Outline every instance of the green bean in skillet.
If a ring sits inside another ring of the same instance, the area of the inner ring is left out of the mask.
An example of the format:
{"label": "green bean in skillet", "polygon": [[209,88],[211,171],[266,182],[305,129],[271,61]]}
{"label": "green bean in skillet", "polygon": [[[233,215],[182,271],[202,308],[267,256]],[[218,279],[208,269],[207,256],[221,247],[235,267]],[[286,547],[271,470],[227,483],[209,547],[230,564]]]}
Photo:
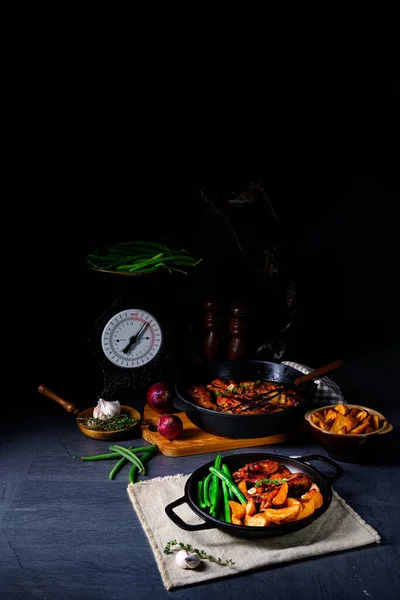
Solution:
{"label": "green bean in skillet", "polygon": [[204,480],[203,491],[203,501],[206,506],[210,508],[212,504],[209,498],[209,488],[211,480],[212,474],[213,473],[209,473],[205,478]]}
{"label": "green bean in skillet", "polygon": [[[219,513],[219,509],[221,494],[221,480],[213,472],[211,480],[209,491],[209,499],[211,502],[210,515],[216,518]],[[214,462],[214,466],[218,471],[220,470],[222,458],[221,455],[217,455]]]}
{"label": "green bean in skillet", "polygon": [[209,466],[209,471],[213,474],[217,475],[221,480],[225,482],[228,488],[232,490],[232,491],[242,504],[247,504],[247,499],[234,482],[231,481],[226,475],[226,474],[220,471],[213,466]]}
{"label": "green bean in skillet", "polygon": [[222,486],[223,508],[223,520],[228,523],[231,523],[231,513],[229,503],[230,497],[229,499],[229,494],[228,487],[225,481],[221,481]]}
{"label": "green bean in skillet", "polygon": [[[222,472],[234,483],[232,475],[228,467],[224,462],[221,467]],[[235,497],[231,489],[229,488],[228,487],[229,500],[234,501],[235,499]]]}
{"label": "green bean in skillet", "polygon": [[197,494],[198,504],[201,509],[205,509],[206,505],[204,501],[203,490],[205,478],[202,478],[204,479],[198,481],[197,492]]}

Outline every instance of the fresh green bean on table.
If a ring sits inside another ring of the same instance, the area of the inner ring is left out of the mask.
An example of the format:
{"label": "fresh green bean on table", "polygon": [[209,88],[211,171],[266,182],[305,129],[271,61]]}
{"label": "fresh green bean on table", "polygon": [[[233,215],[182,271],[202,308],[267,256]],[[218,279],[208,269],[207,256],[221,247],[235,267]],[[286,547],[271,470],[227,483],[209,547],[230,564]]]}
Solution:
{"label": "fresh green bean on table", "polygon": [[[138,466],[134,464],[133,463],[130,469],[128,477],[129,477],[129,482],[133,484],[135,483],[135,477],[139,470]],[[157,446],[156,449],[151,449],[147,452],[145,452],[143,456],[142,455],[141,460],[143,464],[147,462],[158,450]]]}
{"label": "fresh green bean on table", "polygon": [[122,456],[138,467],[140,473],[146,474],[146,470],[144,465],[139,457],[135,454],[130,452],[129,449],[123,447],[115,444],[110,446],[110,450],[117,452]]}
{"label": "fresh green bean on table", "polygon": [[[145,463],[158,452],[158,447],[156,444],[147,446],[134,448],[133,446],[126,447],[115,444],[109,447],[112,452],[89,456],[78,456],[74,455],[73,458],[78,458],[85,461],[94,461],[114,459],[119,459],[109,474],[109,479],[114,479],[116,474],[120,471],[125,464],[130,461],[132,465],[129,471],[128,479],[130,483],[135,483],[135,477],[137,472],[141,472],[144,476],[147,470],[143,467]],[[137,455],[141,453],[141,458]]]}

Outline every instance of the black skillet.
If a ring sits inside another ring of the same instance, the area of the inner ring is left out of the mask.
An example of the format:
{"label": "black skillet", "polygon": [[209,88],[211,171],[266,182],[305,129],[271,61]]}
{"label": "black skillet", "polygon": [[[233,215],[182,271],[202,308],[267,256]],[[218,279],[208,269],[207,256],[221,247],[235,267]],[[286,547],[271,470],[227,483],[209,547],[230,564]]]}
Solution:
{"label": "black skillet", "polygon": [[[271,362],[252,360],[228,361],[212,363],[188,371],[178,378],[175,385],[176,398],[174,400],[174,406],[176,410],[185,412],[189,420],[195,425],[206,432],[219,436],[237,439],[242,439],[262,437],[289,432],[302,422],[305,412],[310,408],[317,386],[316,381],[307,381],[296,386],[295,381],[299,379],[299,371],[289,366]],[[190,386],[210,383],[213,379],[218,377],[241,381],[245,380],[252,381],[262,380],[277,382],[285,386],[295,386],[297,393],[304,399],[299,405],[288,408],[282,411],[262,414],[237,414],[221,413],[196,405],[187,392]],[[324,372],[321,367],[319,376]],[[336,361],[338,366],[343,363]]]}
{"label": "black skillet", "polygon": [[[184,496],[166,506],[165,511],[169,518],[182,529],[189,531],[217,528],[235,536],[251,538],[259,538],[274,537],[289,534],[308,526],[324,514],[330,506],[333,494],[331,485],[345,473],[342,468],[330,458],[317,455],[310,455],[296,459],[292,459],[282,455],[263,453],[258,452],[228,455],[222,459],[232,473],[239,468],[248,463],[263,460],[271,460],[278,461],[279,465],[285,465],[292,473],[301,472],[309,475],[318,486],[324,498],[323,505],[311,515],[301,520],[281,525],[261,527],[238,525],[224,522],[212,517],[198,506],[197,499],[197,485],[209,472],[209,467],[214,465],[215,461],[211,461],[194,471],[185,484]],[[205,522],[196,525],[188,524],[174,512],[174,508],[185,503]],[[329,476],[323,474],[308,463],[320,460],[334,470],[333,474]]]}

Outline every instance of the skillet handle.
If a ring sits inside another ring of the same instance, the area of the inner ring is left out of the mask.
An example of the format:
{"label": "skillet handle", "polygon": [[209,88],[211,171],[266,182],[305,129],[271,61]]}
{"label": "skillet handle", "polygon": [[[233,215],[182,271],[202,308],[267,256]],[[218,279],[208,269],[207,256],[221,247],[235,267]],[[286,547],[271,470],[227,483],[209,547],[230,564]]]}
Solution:
{"label": "skillet handle", "polygon": [[194,531],[213,528],[214,526],[207,523],[200,524],[196,525],[192,525],[184,522],[173,510],[176,507],[182,504],[186,501],[185,497],[182,497],[171,503],[165,507],[165,511],[169,518],[177,525],[181,528],[188,531]]}
{"label": "skillet handle", "polygon": [[[342,476],[344,472],[343,468],[334,461],[328,457],[324,457],[319,455],[311,455],[303,457],[296,459],[302,462],[308,464],[308,461],[313,460],[319,460],[325,463],[331,467],[336,471],[333,475],[324,475],[320,474],[331,484],[338,480]],[[314,466],[312,467],[319,472]]]}
{"label": "skillet handle", "polygon": [[343,366],[344,362],[341,360],[337,360],[313,371],[294,380],[294,384],[297,385],[311,380],[316,379],[326,374]]}

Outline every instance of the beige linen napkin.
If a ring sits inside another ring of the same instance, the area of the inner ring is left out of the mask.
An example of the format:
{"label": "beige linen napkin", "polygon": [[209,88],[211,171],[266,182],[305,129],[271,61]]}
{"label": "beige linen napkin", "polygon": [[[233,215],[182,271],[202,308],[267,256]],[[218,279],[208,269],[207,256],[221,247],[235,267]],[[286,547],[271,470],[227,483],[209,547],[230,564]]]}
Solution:
{"label": "beige linen napkin", "polygon": [[[186,531],[174,524],[165,513],[165,506],[184,495],[185,484],[189,476],[180,474],[159,478],[155,478],[128,485],[127,492],[146,534],[154,554],[165,588],[169,590],[218,578],[232,576],[252,570],[273,565],[364,546],[381,542],[379,534],[369,525],[334,491],[331,505],[325,513],[310,525],[294,533],[275,538],[255,539],[238,538],[216,528],[197,531]],[[235,564],[231,566],[222,566],[204,559],[199,569],[181,569],[175,562],[176,549],[170,555],[163,552],[166,544],[173,540],[188,544],[224,561],[232,560]],[[178,506],[173,510],[187,523],[192,524],[205,523],[192,510],[187,503]]]}

